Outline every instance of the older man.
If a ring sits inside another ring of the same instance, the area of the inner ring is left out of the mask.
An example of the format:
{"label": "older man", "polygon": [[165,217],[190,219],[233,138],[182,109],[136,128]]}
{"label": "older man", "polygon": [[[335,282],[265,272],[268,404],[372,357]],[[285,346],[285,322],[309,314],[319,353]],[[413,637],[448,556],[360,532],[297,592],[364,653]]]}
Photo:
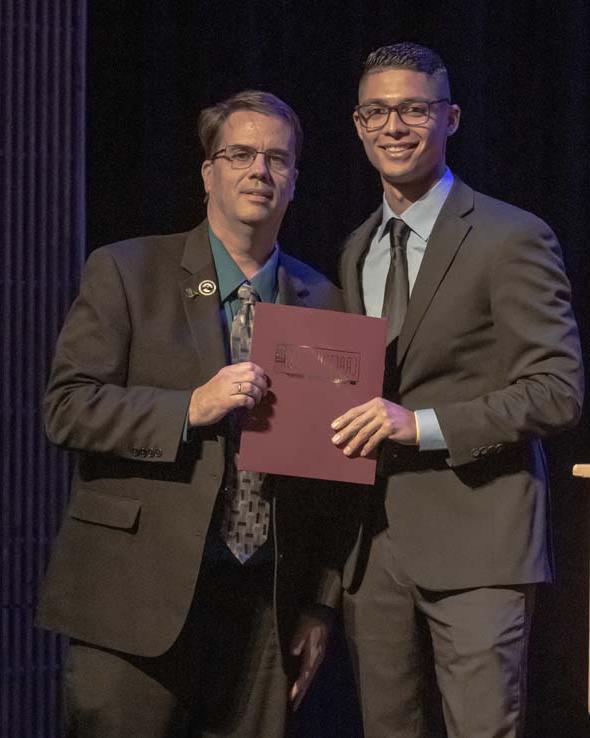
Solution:
{"label": "older man", "polygon": [[198,126],[206,157],[201,169],[207,198],[207,219],[192,232],[135,239],[93,251],[59,340],[45,402],[46,428],[52,441],[79,452],[70,501],[42,593],[37,622],[71,636],[72,644],[65,673],[67,735],[88,738],[153,738],[206,735],[276,738],[283,736],[288,700],[298,704],[322,658],[331,606],[339,599],[338,550],[329,537],[327,491],[298,479],[279,479],[235,471],[241,417],[263,399],[268,389],[264,369],[248,360],[249,337],[256,300],[333,309],[341,308],[339,292],[316,271],[279,251],[277,233],[294,192],[302,134],[296,114],[283,102],[267,92],[246,91],[202,112]]}

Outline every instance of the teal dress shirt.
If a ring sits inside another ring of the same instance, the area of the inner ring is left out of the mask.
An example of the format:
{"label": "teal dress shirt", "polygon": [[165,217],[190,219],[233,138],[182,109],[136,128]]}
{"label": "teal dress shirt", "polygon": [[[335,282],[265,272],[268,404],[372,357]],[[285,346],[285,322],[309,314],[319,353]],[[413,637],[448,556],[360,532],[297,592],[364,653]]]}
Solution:
{"label": "teal dress shirt", "polygon": [[[226,330],[226,339],[229,333],[232,322],[239,307],[239,300],[237,296],[238,288],[245,282],[249,282],[256,291],[263,302],[276,302],[278,298],[278,286],[277,273],[279,258],[279,252],[278,245],[275,245],[271,254],[259,271],[249,281],[227,251],[221,241],[209,227],[209,237],[217,278],[224,326]],[[226,340],[226,349],[229,357],[229,341]]]}

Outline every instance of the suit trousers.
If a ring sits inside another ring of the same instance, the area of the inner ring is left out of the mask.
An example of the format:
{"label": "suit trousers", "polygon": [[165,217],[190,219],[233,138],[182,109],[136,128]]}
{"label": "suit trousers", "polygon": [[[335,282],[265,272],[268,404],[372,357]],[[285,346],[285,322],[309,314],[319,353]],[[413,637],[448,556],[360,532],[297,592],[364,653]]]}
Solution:
{"label": "suit trousers", "polygon": [[236,561],[211,562],[203,561],[192,607],[182,632],[169,651],[155,658],[140,657],[113,651],[78,641],[72,642],[64,675],[65,735],[69,738],[209,738],[216,736],[239,738],[283,738],[288,700],[288,680],[283,667],[275,625],[273,602],[273,563],[268,562],[255,566],[243,566]]}
{"label": "suit trousers", "polygon": [[526,695],[527,646],[534,599],[534,585],[482,587],[449,591],[428,591],[413,583],[396,557],[393,543],[386,528],[373,538],[365,572],[357,591],[344,594],[344,621],[361,701],[365,738],[423,738],[434,734],[428,716],[427,698],[433,694],[428,669],[433,662],[440,695],[448,738],[515,738],[522,735]]}

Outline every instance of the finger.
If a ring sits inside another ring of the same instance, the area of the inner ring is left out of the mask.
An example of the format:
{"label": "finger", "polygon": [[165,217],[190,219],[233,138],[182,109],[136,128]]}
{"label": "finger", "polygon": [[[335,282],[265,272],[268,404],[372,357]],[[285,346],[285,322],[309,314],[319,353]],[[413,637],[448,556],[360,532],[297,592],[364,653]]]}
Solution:
{"label": "finger", "polygon": [[297,656],[301,655],[302,650],[304,645],[305,639],[301,638],[294,641],[291,646],[291,654]]}
{"label": "finger", "polygon": [[299,707],[308,689],[311,682],[312,676],[311,672],[305,671],[300,677],[294,685],[291,691],[291,695],[290,696],[293,703],[293,711],[296,711]]}
{"label": "finger", "polygon": [[385,428],[381,428],[381,429],[372,435],[365,444],[361,450],[360,453],[361,456],[366,456],[370,454],[382,441],[390,437],[390,435]]}
{"label": "finger", "polygon": [[243,372],[253,372],[262,371],[258,365],[253,362],[249,361],[245,361],[239,362],[231,365],[235,370]]}
{"label": "finger", "polygon": [[257,373],[248,371],[248,372],[242,374],[236,379],[246,383],[256,386],[262,391],[266,391],[268,385],[266,376],[262,373]]}
{"label": "finger", "polygon": [[354,419],[350,421],[350,423],[342,427],[331,439],[335,445],[340,445],[347,442],[376,420],[373,409],[369,409]]}
{"label": "finger", "polygon": [[242,394],[234,396],[234,408],[245,408],[251,410],[255,407],[256,403],[255,399],[249,395]]}
{"label": "finger", "polygon": [[293,709],[296,710],[299,705],[300,700],[296,700],[299,694],[299,684],[297,680],[293,685],[290,691],[289,695],[289,699],[293,704]]}
{"label": "finger", "polygon": [[253,398],[258,403],[262,397],[263,393],[261,388],[254,384],[250,382],[235,382],[236,392],[233,394],[241,394],[249,396]]}
{"label": "finger", "polygon": [[236,369],[237,373],[243,376],[254,377],[264,377],[265,373],[263,369],[258,365],[251,362],[241,362],[233,365]]}
{"label": "finger", "polygon": [[305,696],[323,659],[323,648],[316,646],[310,646],[305,651],[299,677],[296,683],[293,708],[295,710],[298,708]]}
{"label": "finger", "polygon": [[369,443],[373,443],[375,435],[378,437],[375,443],[379,443],[387,434],[382,432],[383,429],[382,424],[378,419],[373,419],[371,422],[359,430],[359,432],[348,441],[343,449],[343,453],[348,456],[352,455],[360,451],[363,447]]}
{"label": "finger", "polygon": [[331,424],[331,428],[334,430],[338,430],[346,426],[358,416],[367,410],[368,403],[351,408],[343,415],[335,419]]}

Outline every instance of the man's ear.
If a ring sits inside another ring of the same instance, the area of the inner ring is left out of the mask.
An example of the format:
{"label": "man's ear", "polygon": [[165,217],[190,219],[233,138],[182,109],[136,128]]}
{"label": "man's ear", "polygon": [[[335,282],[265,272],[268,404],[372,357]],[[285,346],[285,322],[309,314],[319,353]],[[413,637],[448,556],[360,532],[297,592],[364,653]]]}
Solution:
{"label": "man's ear", "polygon": [[355,110],[353,113],[353,120],[356,130],[358,136],[361,141],[363,140],[363,129],[360,123],[358,114]]}
{"label": "man's ear", "polygon": [[449,106],[448,124],[447,129],[447,135],[450,136],[456,132],[459,127],[461,111],[458,105],[453,104]]}
{"label": "man's ear", "polygon": [[290,190],[289,202],[292,202],[294,198],[295,194],[295,185],[299,174],[299,170],[295,169],[292,174],[291,191]]}
{"label": "man's ear", "polygon": [[204,187],[206,194],[209,194],[210,188],[210,179],[212,167],[212,161],[208,159],[202,163],[201,169],[201,173]]}

